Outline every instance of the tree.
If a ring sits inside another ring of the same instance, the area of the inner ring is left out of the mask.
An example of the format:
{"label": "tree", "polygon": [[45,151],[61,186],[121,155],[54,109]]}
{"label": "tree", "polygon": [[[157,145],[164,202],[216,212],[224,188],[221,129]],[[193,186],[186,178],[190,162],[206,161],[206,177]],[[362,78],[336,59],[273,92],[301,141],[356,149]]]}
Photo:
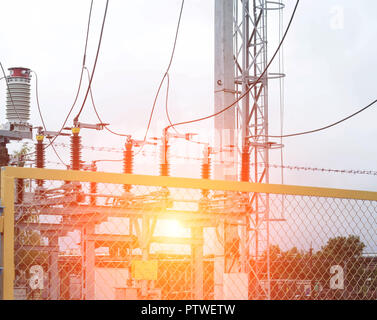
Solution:
{"label": "tree", "polygon": [[363,250],[365,247],[364,243],[361,242],[358,236],[351,235],[347,237],[337,237],[329,239],[326,245],[322,247],[322,254],[325,256],[330,257],[335,260],[341,263],[347,260],[361,257]]}
{"label": "tree", "polygon": [[315,264],[313,270],[313,277],[318,280],[322,280],[322,283],[327,287],[329,286],[330,278],[333,276],[330,271],[331,266],[338,265],[342,267],[344,271],[346,283],[345,283],[347,291],[355,291],[358,287],[364,283],[365,273],[363,266],[362,255],[363,249],[365,248],[365,244],[361,242],[359,237],[354,235],[347,236],[349,237],[340,236],[329,239],[326,244],[315,256]]}
{"label": "tree", "polygon": [[[307,256],[307,254],[299,251],[297,247],[293,247],[286,251],[282,251],[278,245],[270,245],[270,266],[271,278],[276,280],[279,279],[289,279],[294,280],[303,279],[301,280],[307,279],[308,265],[309,267]],[[262,258],[263,263],[262,265],[265,272],[267,271],[267,251],[263,251]]]}

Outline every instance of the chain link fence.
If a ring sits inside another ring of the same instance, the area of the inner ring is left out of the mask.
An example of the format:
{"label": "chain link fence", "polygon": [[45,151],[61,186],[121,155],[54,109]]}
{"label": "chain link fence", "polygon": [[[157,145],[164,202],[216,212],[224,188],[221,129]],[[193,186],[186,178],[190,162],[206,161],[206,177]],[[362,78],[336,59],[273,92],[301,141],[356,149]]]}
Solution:
{"label": "chain link fence", "polygon": [[377,299],[377,291],[377,243],[377,197],[375,193],[301,187],[250,184],[246,183],[113,174],[18,168],[2,168],[1,202],[5,209],[2,216],[2,279],[3,299],[133,299],[156,299],[160,300],[189,299],[209,300],[226,299],[276,300],[331,299]]}

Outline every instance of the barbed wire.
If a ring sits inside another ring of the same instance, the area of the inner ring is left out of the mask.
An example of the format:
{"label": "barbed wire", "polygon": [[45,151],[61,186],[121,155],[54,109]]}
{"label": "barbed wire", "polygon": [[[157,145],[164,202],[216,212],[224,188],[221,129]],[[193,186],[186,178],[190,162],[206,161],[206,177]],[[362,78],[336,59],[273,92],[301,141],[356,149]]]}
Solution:
{"label": "barbed wire", "polygon": [[284,165],[284,166],[272,164],[271,164],[267,167],[272,168],[281,168],[290,170],[303,171],[310,171],[328,173],[352,174],[359,175],[370,175],[377,176],[377,171],[369,170],[362,170],[356,169],[358,170],[350,169],[338,169],[320,168],[314,167],[294,166]]}
{"label": "barbed wire", "polygon": [[[122,153],[122,155],[124,151],[125,150],[117,147],[102,147],[88,146],[82,145],[82,149],[85,149],[93,151],[106,152]],[[72,147],[68,144],[62,143],[54,143],[54,146],[59,147],[68,148]]]}
{"label": "barbed wire", "polygon": [[[356,169],[342,169],[324,168],[307,166],[291,165],[269,164],[267,167],[275,169],[284,169],[294,171],[304,171],[326,173],[342,174],[365,175],[377,176],[377,171],[372,170]],[[83,149],[102,152],[108,152],[121,153],[123,154],[124,150],[116,147],[104,147],[86,146],[82,146]],[[171,154],[168,156],[172,159],[177,159],[188,160],[201,161],[204,159],[201,157],[185,156],[183,155]],[[211,163],[216,164],[241,165],[240,162],[221,160],[212,159]],[[150,152],[144,151],[139,155],[144,156],[149,156],[158,157],[159,153],[152,151]],[[53,143],[57,147],[70,148],[70,145],[63,143]],[[264,163],[259,163],[258,166],[262,167],[266,167]],[[252,163],[251,166],[253,167],[256,165]],[[57,163],[49,162],[51,164],[55,164]]]}

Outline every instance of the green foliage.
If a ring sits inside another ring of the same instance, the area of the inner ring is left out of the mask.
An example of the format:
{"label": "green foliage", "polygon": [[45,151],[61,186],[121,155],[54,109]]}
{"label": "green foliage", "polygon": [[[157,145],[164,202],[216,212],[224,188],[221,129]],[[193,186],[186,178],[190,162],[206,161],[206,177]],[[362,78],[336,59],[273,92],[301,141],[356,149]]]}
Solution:
{"label": "green foliage", "polygon": [[13,151],[12,156],[18,160],[17,166],[22,167],[24,167],[25,163],[25,160],[22,158],[25,156],[31,151],[31,147],[26,141],[22,146],[20,150]]}
{"label": "green foliage", "polygon": [[[270,261],[271,279],[278,279],[307,280],[314,280],[321,281],[324,286],[327,287],[331,278],[330,269],[332,265],[339,265],[343,267],[348,277],[348,285],[358,287],[368,280],[377,284],[377,272],[371,273],[364,270],[362,255],[365,245],[358,236],[351,235],[347,237],[342,236],[331,238],[326,243],[319,251],[314,254],[310,252],[300,251],[295,247],[285,251],[281,250],[278,245],[270,245]],[[263,253],[263,268],[266,269],[267,252]]]}
{"label": "green foliage", "polygon": [[363,250],[365,247],[364,243],[361,242],[359,237],[353,235],[346,237],[337,237],[329,239],[326,245],[322,247],[322,251],[321,254],[331,259],[340,263],[344,262],[346,260],[353,259],[361,257]]}

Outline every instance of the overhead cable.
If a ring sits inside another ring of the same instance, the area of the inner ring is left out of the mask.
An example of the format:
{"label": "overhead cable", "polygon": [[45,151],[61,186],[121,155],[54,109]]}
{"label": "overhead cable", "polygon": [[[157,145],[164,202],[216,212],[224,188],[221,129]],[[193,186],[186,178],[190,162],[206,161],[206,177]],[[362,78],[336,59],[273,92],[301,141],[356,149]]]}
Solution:
{"label": "overhead cable", "polygon": [[96,56],[92,70],[92,72],[88,86],[82,105],[78,113],[74,119],[74,122],[78,122],[79,118],[80,115],[83,109],[87,99],[91,86],[96,68],[100,50],[102,41],[104,28],[106,20],[108,6],[109,0],[107,0],[106,3],[103,19],[102,23],[100,36],[97,48]]}
{"label": "overhead cable", "polygon": [[280,50],[281,47],[287,35],[292,23],[295,16],[298,5],[300,1],[301,0],[297,0],[294,9],[287,27],[283,36],[276,50],[271,59],[262,73],[252,85],[240,96],[231,104],[219,111],[213,114],[203,117],[187,121],[180,122],[169,126],[169,128],[172,127],[189,124],[209,119],[217,116],[228,110],[233,107],[245,97],[256,85],[265,75],[276,56]]}

